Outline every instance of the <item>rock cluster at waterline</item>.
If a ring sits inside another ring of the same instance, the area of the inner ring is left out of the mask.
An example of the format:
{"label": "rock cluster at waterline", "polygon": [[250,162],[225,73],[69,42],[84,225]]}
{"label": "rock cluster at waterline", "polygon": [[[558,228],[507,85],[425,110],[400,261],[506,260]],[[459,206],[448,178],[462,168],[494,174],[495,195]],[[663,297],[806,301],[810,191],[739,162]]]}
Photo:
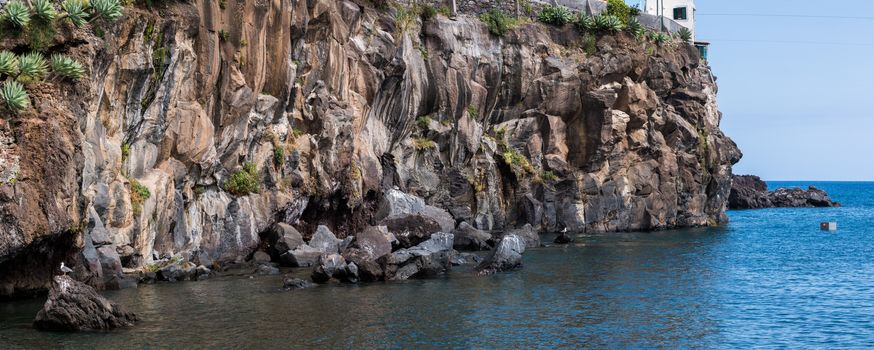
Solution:
{"label": "rock cluster at waterline", "polygon": [[33,325],[38,329],[52,331],[71,331],[108,330],[116,328],[132,326],[138,320],[137,316],[115,303],[99,295],[93,287],[74,280],[68,276],[55,276],[53,281],[48,298],[42,310],[37,315]]}
{"label": "rock cluster at waterline", "polygon": [[839,202],[834,202],[826,192],[813,186],[805,190],[800,188],[779,188],[770,192],[766,183],[757,176],[747,175],[734,175],[729,200],[729,209],[794,208],[833,207],[841,206]]}

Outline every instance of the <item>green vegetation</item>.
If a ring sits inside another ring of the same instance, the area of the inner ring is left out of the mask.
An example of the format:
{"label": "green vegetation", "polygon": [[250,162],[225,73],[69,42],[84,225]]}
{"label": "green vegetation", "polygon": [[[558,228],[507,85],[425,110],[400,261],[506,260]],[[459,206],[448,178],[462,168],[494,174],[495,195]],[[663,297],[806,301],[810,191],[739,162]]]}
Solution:
{"label": "green vegetation", "polygon": [[469,115],[472,119],[476,119],[479,117],[479,113],[477,109],[477,108],[472,105],[471,105],[467,107],[467,111]]}
{"label": "green vegetation", "polygon": [[274,146],[273,155],[273,161],[275,165],[280,167],[284,165],[285,161],[285,150],[283,147],[279,146],[280,147]]}
{"label": "green vegetation", "polygon": [[429,139],[425,138],[416,138],[412,141],[414,141],[414,148],[419,151],[429,150],[437,148],[437,144],[433,141]]}
{"label": "green vegetation", "polygon": [[54,73],[62,77],[77,80],[81,78],[84,74],[84,69],[81,64],[66,55],[58,54],[54,54],[51,58],[51,68]]}
{"label": "green vegetation", "polygon": [[640,14],[640,10],[634,7],[631,7],[626,4],[624,0],[608,0],[607,8],[604,15],[613,16],[620,20],[623,25],[628,24],[630,20],[635,18]]}
{"label": "green vegetation", "polygon": [[605,31],[615,33],[619,32],[623,30],[625,26],[621,20],[617,17],[610,15],[600,15],[594,18],[595,28],[600,31]]}
{"label": "green vegetation", "polygon": [[411,30],[415,26],[416,22],[419,17],[418,6],[408,7],[410,8],[400,5],[396,6],[395,21],[397,28],[398,33],[405,33]]}
{"label": "green vegetation", "polygon": [[223,29],[218,32],[218,35],[221,42],[227,42],[229,39],[230,33]]}
{"label": "green vegetation", "polygon": [[556,181],[558,180],[558,176],[552,171],[544,171],[546,170],[540,172],[540,177],[543,181],[552,182]]}
{"label": "green vegetation", "polygon": [[582,43],[581,47],[587,55],[593,55],[598,52],[597,44],[597,40],[595,36],[591,34],[587,33],[582,37]]}
{"label": "green vegetation", "polygon": [[135,179],[129,176],[130,192],[130,198],[134,215],[135,216],[139,216],[142,212],[142,206],[145,202],[151,195],[150,190],[145,186],[140,183]]}
{"label": "green vegetation", "polygon": [[497,36],[503,36],[510,30],[518,26],[520,21],[517,18],[510,16],[495,8],[481,15],[480,19],[487,27],[490,33]]}
{"label": "green vegetation", "polygon": [[292,135],[295,139],[300,137],[305,134],[301,129],[297,127],[293,127],[292,130]]}
{"label": "green vegetation", "polygon": [[3,21],[6,22],[19,29],[26,28],[30,23],[30,13],[26,5],[25,5],[20,1],[14,0],[7,3],[4,8]]}
{"label": "green vegetation", "polygon": [[45,58],[40,52],[32,52],[19,57],[19,75],[17,76],[17,80],[23,83],[29,83],[39,81],[43,79],[47,73],[49,68]]}
{"label": "green vegetation", "polygon": [[437,13],[437,9],[435,9],[432,5],[426,4],[424,5],[419,5],[419,10],[420,16],[423,21],[427,21],[434,17]]}
{"label": "green vegetation", "polygon": [[256,165],[252,163],[246,163],[242,169],[232,174],[230,178],[224,182],[224,187],[225,191],[238,196],[246,195],[252,193],[256,193],[260,192],[260,182],[258,178],[258,171]]}
{"label": "green vegetation", "polygon": [[421,116],[416,119],[416,124],[422,129],[428,129],[433,119],[429,116]]}
{"label": "green vegetation", "polygon": [[50,0],[33,0],[32,7],[33,17],[45,21],[50,22],[56,19],[58,14],[53,4]]}
{"label": "green vegetation", "polygon": [[562,6],[545,5],[542,9],[538,16],[538,20],[543,23],[558,26],[562,26],[572,21],[573,17],[572,13],[566,8]]}
{"label": "green vegetation", "polygon": [[0,99],[9,110],[16,113],[26,108],[30,105],[30,99],[24,87],[19,82],[8,80],[0,88]]}
{"label": "green vegetation", "polygon": [[17,76],[19,72],[19,63],[18,58],[15,54],[7,50],[3,50],[5,51],[0,52],[0,75],[11,76]]}
{"label": "green vegetation", "polygon": [[578,13],[577,17],[574,23],[579,31],[586,33],[594,32],[596,28],[595,27],[595,23],[593,17],[581,12],[582,13]]}
{"label": "green vegetation", "polygon": [[688,42],[692,41],[692,33],[688,28],[684,27],[682,27],[677,33],[678,38],[684,42]]}
{"label": "green vegetation", "polygon": [[92,21],[97,18],[103,19],[107,21],[113,22],[122,16],[122,12],[123,8],[119,0],[90,0],[90,7],[92,10]]}
{"label": "green vegetation", "polygon": [[145,271],[155,273],[168,266],[176,264],[180,264],[183,262],[183,258],[181,256],[177,256],[170,259],[164,261],[160,261],[152,263],[146,264],[144,266]]}
{"label": "green vegetation", "polygon": [[219,6],[222,10],[226,9],[227,5],[227,0],[219,0]]}
{"label": "green vegetation", "polygon": [[444,16],[445,17],[449,18],[451,15],[451,10],[448,6],[444,5],[437,9],[437,13]]}
{"label": "green vegetation", "polygon": [[64,0],[61,5],[62,9],[66,12],[66,19],[70,21],[74,25],[77,27],[80,27],[87,23],[86,16],[87,18],[87,14],[85,10],[85,6],[82,2],[82,0]]}
{"label": "green vegetation", "polygon": [[651,32],[650,35],[650,39],[655,43],[659,45],[662,45],[669,42],[671,38],[668,34],[661,32]]}
{"label": "green vegetation", "polygon": [[635,18],[630,19],[625,28],[628,33],[638,39],[640,39],[644,37],[646,33],[646,28]]}
{"label": "green vegetation", "polygon": [[527,158],[515,149],[511,147],[506,147],[503,157],[504,162],[515,169],[520,169],[525,173],[534,174],[535,170]]}
{"label": "green vegetation", "polygon": [[122,159],[123,163],[127,158],[128,160],[130,153],[130,144],[126,143],[123,143],[121,146]]}

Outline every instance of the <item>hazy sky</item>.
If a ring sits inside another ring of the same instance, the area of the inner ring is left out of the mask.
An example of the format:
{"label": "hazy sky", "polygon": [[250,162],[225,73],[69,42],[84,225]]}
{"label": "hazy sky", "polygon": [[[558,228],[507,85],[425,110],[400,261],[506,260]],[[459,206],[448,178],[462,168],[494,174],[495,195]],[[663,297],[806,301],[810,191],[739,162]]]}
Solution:
{"label": "hazy sky", "polygon": [[[724,115],[721,129],[737,142],[745,156],[735,168],[737,174],[755,173],[767,180],[874,180],[874,0],[697,0],[697,36],[699,40],[710,41],[710,65],[718,78],[720,108]],[[868,19],[783,17],[719,16],[714,14],[807,15],[814,16],[866,17]],[[637,0],[627,0],[633,5]]]}

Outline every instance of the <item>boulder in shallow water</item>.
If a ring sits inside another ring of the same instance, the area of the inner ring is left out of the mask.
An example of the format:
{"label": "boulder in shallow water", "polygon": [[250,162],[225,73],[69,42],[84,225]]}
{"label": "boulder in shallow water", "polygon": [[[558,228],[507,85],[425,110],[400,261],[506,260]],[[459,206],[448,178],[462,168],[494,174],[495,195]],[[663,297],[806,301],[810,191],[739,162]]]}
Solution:
{"label": "boulder in shallow water", "polygon": [[430,239],[412,248],[399,250],[380,259],[384,266],[385,276],[385,280],[405,280],[411,278],[417,278],[433,276],[444,273],[450,270],[451,266],[451,261],[452,247],[454,238],[452,234],[439,232],[432,235]]}
{"label": "boulder in shallow water", "polygon": [[498,243],[496,247],[484,260],[476,269],[481,274],[492,274],[497,272],[506,271],[522,267],[522,254],[524,253],[526,246],[523,239],[516,235],[512,234],[503,237]]}
{"label": "boulder in shallow water", "polygon": [[538,232],[529,224],[523,225],[523,227],[506,232],[505,236],[515,235],[522,239],[525,244],[526,248],[535,248],[541,246],[541,241]]}
{"label": "boulder in shallow water", "polygon": [[323,225],[318,226],[316,231],[313,235],[308,245],[313,248],[320,250],[325,253],[330,254],[339,253],[339,246],[342,240],[336,238],[336,237],[332,231]]}
{"label": "boulder in shallow water", "polygon": [[34,322],[34,327],[41,330],[58,331],[108,330],[121,327],[131,327],[138,320],[136,315],[130,312],[113,302],[99,295],[94,288],[82,283],[78,282],[67,276],[55,276],[46,302],[42,310],[38,313]]}
{"label": "boulder in shallow water", "polygon": [[573,242],[574,241],[573,236],[569,234],[566,232],[562,232],[555,238],[554,243],[559,244],[569,244]]}
{"label": "boulder in shallow water", "polygon": [[340,254],[325,254],[320,256],[318,263],[312,272],[311,279],[317,283],[327,283],[333,276],[338,278],[346,273],[347,265],[345,260]]}
{"label": "boulder in shallow water", "polygon": [[488,233],[473,227],[466,222],[462,222],[457,229],[453,231],[454,238],[453,247],[458,250],[463,251],[477,251],[490,250],[492,247],[492,236]]}
{"label": "boulder in shallow water", "polygon": [[303,289],[310,288],[315,286],[315,284],[309,281],[298,278],[290,277],[286,277],[283,281],[283,285],[284,289],[288,290],[297,289]]}
{"label": "boulder in shallow water", "polygon": [[308,267],[315,266],[319,258],[324,252],[321,250],[313,248],[305,244],[296,249],[286,252],[279,257],[280,264],[283,266],[298,267]]}
{"label": "boulder in shallow water", "polygon": [[402,214],[402,215],[385,219],[380,222],[380,225],[384,225],[397,239],[397,246],[400,248],[410,248],[430,238],[433,233],[441,231],[441,226],[435,219],[419,214]]}

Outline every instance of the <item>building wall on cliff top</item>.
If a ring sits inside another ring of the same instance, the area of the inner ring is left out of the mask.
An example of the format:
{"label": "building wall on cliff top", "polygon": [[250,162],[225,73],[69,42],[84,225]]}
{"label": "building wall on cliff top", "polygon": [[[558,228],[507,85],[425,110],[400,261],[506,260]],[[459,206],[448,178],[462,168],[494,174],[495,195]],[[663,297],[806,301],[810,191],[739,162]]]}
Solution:
{"label": "building wall on cliff top", "polygon": [[[70,54],[89,64],[89,76],[77,85],[45,85],[53,93],[35,96],[35,112],[17,121],[35,131],[48,119],[58,126],[48,137],[17,130],[15,144],[3,152],[19,157],[22,177],[14,186],[0,187],[0,209],[6,234],[0,234],[7,269],[15,254],[46,238],[73,233],[79,254],[75,274],[83,280],[105,280],[125,267],[140,267],[156,258],[179,256],[197,262],[234,259],[248,254],[261,243],[259,234],[276,221],[294,224],[308,237],[317,224],[327,224],[338,236],[352,235],[372,221],[374,205],[385,189],[397,187],[449,212],[455,221],[495,231],[528,223],[543,230],[616,231],[706,225],[723,221],[731,168],[740,155],[732,142],[720,132],[715,83],[693,47],[683,44],[660,46],[621,35],[599,37],[592,52],[577,48],[583,38],[571,28],[555,28],[529,22],[498,39],[476,17],[464,15],[453,21],[438,15],[427,22],[398,23],[393,10],[379,11],[362,2],[324,0],[246,1],[224,10],[214,1],[169,4],[161,13],[133,9],[101,39],[83,29],[66,34],[84,44],[69,48]],[[226,185],[233,175],[256,180],[260,191],[245,193],[230,191]],[[32,144],[58,148],[58,157],[46,159],[21,147]],[[5,290],[17,290],[24,282],[0,278]],[[150,191],[147,198],[131,196],[136,182]],[[256,166],[253,176],[240,175],[247,163]],[[59,101],[49,96],[69,96]]]}

